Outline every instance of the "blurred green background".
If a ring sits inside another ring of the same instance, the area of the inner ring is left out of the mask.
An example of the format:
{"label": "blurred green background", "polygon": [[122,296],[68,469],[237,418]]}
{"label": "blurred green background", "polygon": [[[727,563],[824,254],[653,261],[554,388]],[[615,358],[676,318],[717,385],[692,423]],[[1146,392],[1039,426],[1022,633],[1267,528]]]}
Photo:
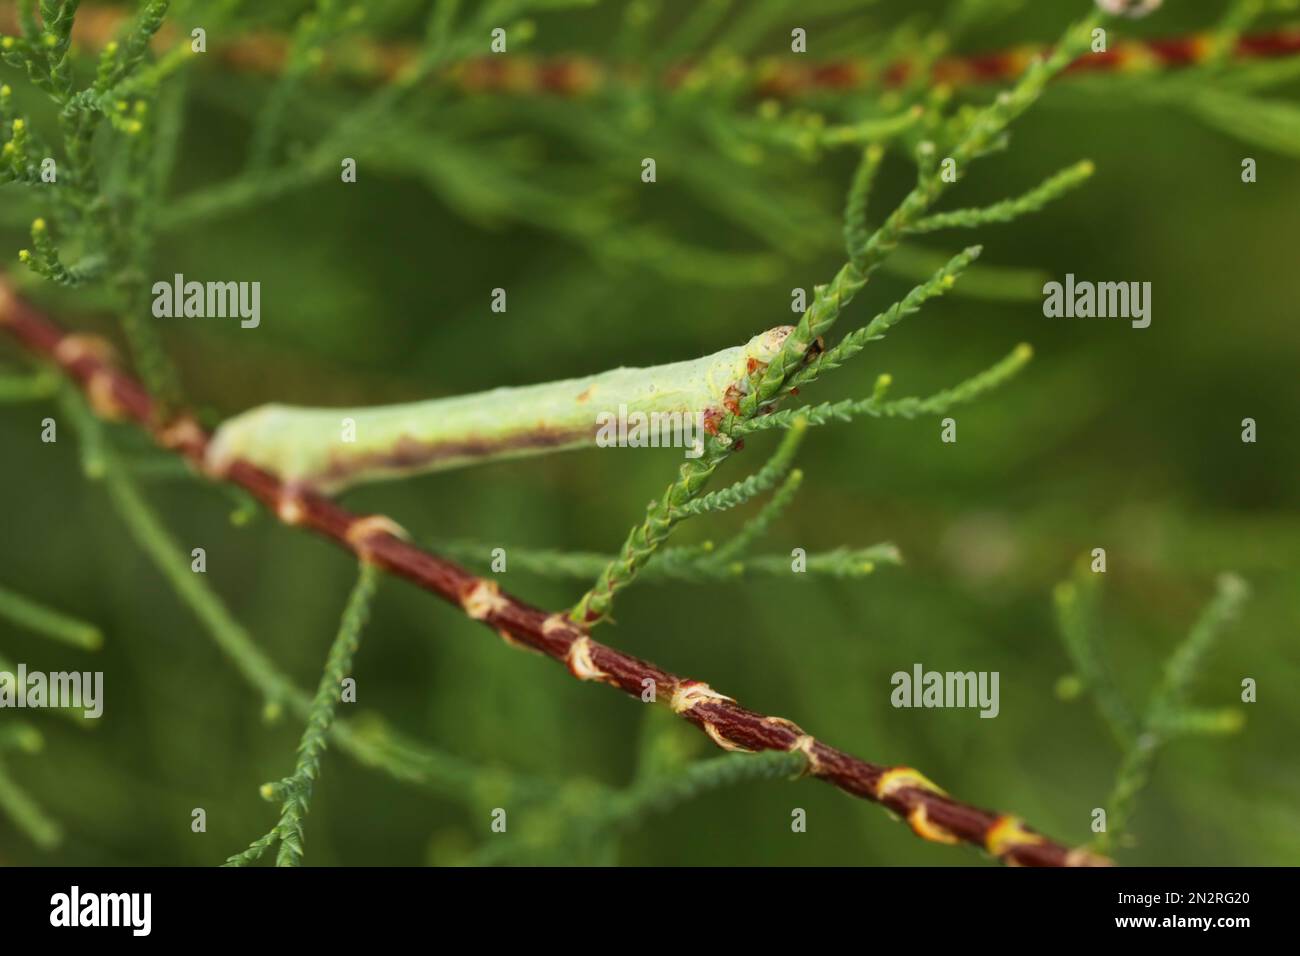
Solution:
{"label": "blurred green background", "polygon": [[[1015,127],[1010,150],[980,162],[944,206],[978,205],[1018,193],[1080,157],[1097,162],[1094,180],[1042,213],[1012,225],[923,239],[932,250],[983,242],[982,263],[1153,284],[1153,324],[1043,317],[1040,296],[1009,301],[954,296],[931,305],[804,397],[815,401],[868,394],[879,371],[893,373],[896,394],[927,394],[976,372],[1027,340],[1037,357],[1013,383],[958,413],[959,442],[942,445],[937,420],[868,422],[815,429],[802,451],[803,491],[760,548],[764,553],[896,541],[907,562],[853,582],[794,575],[721,584],[639,584],[622,596],[601,639],[801,725],[827,742],[875,762],[915,766],[963,800],[1011,812],[1067,843],[1086,843],[1091,810],[1105,802],[1119,758],[1090,702],[1059,700],[1055,682],[1070,670],[1052,617],[1051,590],[1092,547],[1107,548],[1103,643],[1124,690],[1140,703],[1225,569],[1249,581],[1253,598],[1213,653],[1194,699],[1208,708],[1236,705],[1244,676],[1260,684],[1240,734],[1179,740],[1163,751],[1118,860],[1134,864],[1278,864],[1299,862],[1300,496],[1297,157],[1236,140],[1121,82],[1065,79]],[[254,332],[231,320],[163,320],[190,399],[215,420],[269,400],[312,405],[380,404],[701,356],[788,320],[791,288],[827,281],[838,267],[839,207],[855,161],[851,149],[810,162],[773,155],[747,197],[780,222],[794,202],[825,243],[767,242],[681,182],[718,160],[707,141],[681,133],[680,103],[527,101],[431,94],[405,120],[466,152],[489,143],[559,205],[605,201],[619,228],[647,221],[702,247],[767,254],[761,273],[729,285],[684,281],[630,261],[617,268],[582,244],[512,214],[464,216],[474,163],[449,174],[432,151],[402,167],[379,133],[356,142],[360,181],[344,186],[335,175],[166,236],[156,255],[155,275],[262,281],[262,321]],[[65,830],[61,847],[43,852],[0,817],[0,863],[214,865],[271,827],[276,814],[257,787],[291,771],[300,722],[275,722],[131,540],[100,487],[82,478],[71,428],[42,445],[39,424],[54,405],[0,406],[1,584],[99,625],[107,643],[93,656],[0,625],[0,651],[32,668],[104,670],[106,716],[89,730],[37,713],[45,752],[8,760],[9,771]],[[357,661],[358,709],[471,762],[563,780],[626,785],[649,734],[705,758],[713,751],[701,734],[538,657],[517,652],[425,593],[385,579]],[[424,540],[472,538],[494,546],[612,551],[675,472],[677,452],[590,450],[370,486],[344,496],[350,508],[387,512]],[[876,807],[807,781],[754,783],[715,792],[648,819],[604,858],[632,864],[972,864],[979,854],[922,842]],[[207,549],[208,580],[276,662],[303,687],[314,687],[355,570],[347,554],[266,518],[235,528],[226,496],[194,482],[151,482],[148,493],[184,546]],[[309,864],[450,864],[490,839],[488,812],[393,781],[330,750],[308,822]],[[190,73],[175,196],[237,174],[266,81],[209,68]],[[971,710],[894,710],[889,676],[918,662],[933,670],[999,670],[1002,713],[986,721]],[[620,4],[538,17],[540,48],[607,55],[622,28]],[[852,52],[936,4],[873,4],[810,31],[810,55]],[[1087,3],[1034,4],[960,38],[963,51],[1051,40]],[[594,161],[558,130],[566,122],[616,135],[632,156],[655,155],[660,131],[679,137],[652,190],[636,184],[639,162]],[[361,93],[343,81],[321,83],[289,120],[288,165]],[[539,607],[567,607],[586,586],[508,571],[501,584]],[[1220,5],[1176,4],[1126,33],[1169,36],[1205,25]],[[882,273],[851,307],[835,334],[857,327],[912,284]],[[111,329],[94,300],[32,287],[68,326]],[[885,165],[872,210],[891,209],[914,175],[896,155]],[[680,541],[722,540],[753,508],[684,525]],[[727,465],[719,484],[759,465],[775,442],[764,434]],[[564,842],[512,861],[586,862]],[[27,242],[19,218],[7,216],[0,246],[11,254]],[[385,30],[412,30],[414,4],[396,4]],[[1241,418],[1257,419],[1258,443],[1241,443]],[[507,313],[489,311],[493,287],[508,289]],[[807,833],[790,832],[791,808],[808,810]],[[1258,183],[1240,182],[1244,156],[1258,160]],[[207,809],[207,833],[190,832],[192,808]],[[780,51],[789,30],[774,30],[758,49]],[[121,448],[143,447],[123,428],[112,431]]]}

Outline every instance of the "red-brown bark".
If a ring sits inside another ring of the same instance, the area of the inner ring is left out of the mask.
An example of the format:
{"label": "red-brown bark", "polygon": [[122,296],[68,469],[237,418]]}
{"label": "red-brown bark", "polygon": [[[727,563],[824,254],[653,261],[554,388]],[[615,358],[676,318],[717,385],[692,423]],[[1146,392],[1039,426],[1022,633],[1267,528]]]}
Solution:
{"label": "red-brown bark", "polygon": [[[807,772],[854,796],[878,803],[907,820],[916,834],[934,842],[972,844],[1009,864],[1035,866],[1097,865],[1109,862],[1080,850],[1072,850],[1022,825],[1017,818],[968,805],[949,796],[913,769],[872,764],[822,743],[788,720],[756,713],[711,690],[706,684],[682,677],[596,641],[563,613],[548,614],[500,590],[493,580],[484,579],[403,539],[401,528],[385,516],[357,516],[323,495],[292,491],[274,475],[238,459],[211,478],[234,483],[251,493],[284,523],[312,530],[368,561],[461,608],[464,613],[492,628],[510,644],[530,648],[566,665],[576,678],[604,682],[638,698],[653,685],[656,702],[666,703],[725,750],[800,752],[807,758]],[[112,364],[108,345],[96,337],[66,333],[0,280],[0,326],[32,353],[52,361],[79,384],[96,414],[111,420],[128,420],[145,428],[162,447],[184,456],[197,470],[207,474],[204,454],[210,437],[193,419],[183,416],[161,421],[150,395],[135,379]]]}

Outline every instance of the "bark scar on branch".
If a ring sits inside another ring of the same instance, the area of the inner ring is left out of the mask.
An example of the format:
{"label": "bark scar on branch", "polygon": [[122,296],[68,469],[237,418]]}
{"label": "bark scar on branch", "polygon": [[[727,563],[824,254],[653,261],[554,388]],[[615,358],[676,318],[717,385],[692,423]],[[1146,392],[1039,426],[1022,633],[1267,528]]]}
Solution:
{"label": "bark scar on branch", "polygon": [[[637,698],[652,685],[656,701],[666,700],[675,712],[705,732],[718,746],[728,750],[800,752],[807,758],[806,773],[830,783],[846,793],[878,804],[907,821],[916,834],[931,842],[972,844],[1011,866],[1106,866],[1110,861],[1080,849],[1071,849],[1032,830],[1015,816],[987,811],[954,799],[912,768],[876,765],[817,741],[791,721],[751,711],[699,681],[684,678],[598,642],[562,612],[549,614],[504,592],[496,585],[410,543],[391,520],[381,516],[357,516],[317,492],[291,489],[276,476],[245,461],[234,460],[215,478],[242,486],[278,517],[327,537],[353,554],[442,598],[516,645],[542,653],[565,665],[577,678],[608,683]],[[110,409],[147,430],[161,447],[178,453],[201,471],[210,436],[190,417],[160,420],[157,406],[139,382],[107,361],[108,352],[83,336],[72,337],[20,298],[0,275],[0,325],[31,353],[53,362],[80,385],[99,414]]]}

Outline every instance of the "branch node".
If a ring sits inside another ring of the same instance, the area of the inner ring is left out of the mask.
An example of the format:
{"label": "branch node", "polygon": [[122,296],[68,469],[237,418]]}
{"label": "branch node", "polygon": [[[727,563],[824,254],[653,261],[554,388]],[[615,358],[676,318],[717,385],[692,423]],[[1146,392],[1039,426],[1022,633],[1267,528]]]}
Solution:
{"label": "branch node", "polygon": [[196,458],[200,456],[207,443],[207,435],[198,422],[188,415],[183,415],[170,421],[156,430],[155,439],[161,447],[169,450],[182,452],[189,456]]}
{"label": "branch node", "polygon": [[509,606],[509,601],[501,595],[499,586],[496,582],[483,579],[474,579],[472,583],[461,592],[460,603],[465,613],[472,619],[482,621]]}
{"label": "branch node", "polygon": [[285,485],[281,489],[275,505],[276,516],[283,523],[290,526],[301,524],[305,520],[307,512],[301,496],[297,490]]}
{"label": "branch node", "polygon": [[754,750],[734,742],[722,734],[713,723],[707,720],[702,720],[701,727],[714,743],[720,748],[729,752],[746,753],[754,753]]}
{"label": "branch node", "polygon": [[919,802],[907,816],[907,821],[914,834],[928,841],[944,844],[953,845],[959,843],[959,838],[947,829],[929,821],[926,805]]}
{"label": "branch node", "polygon": [[409,540],[409,533],[392,518],[381,514],[374,514],[355,519],[348,527],[344,534],[345,541],[353,550],[361,561],[374,563],[371,550],[367,543],[369,539],[381,535],[391,536],[400,540]]}
{"label": "branch node", "polygon": [[1112,865],[1111,861],[1105,857],[1093,853],[1083,848],[1076,848],[1068,852],[1065,858],[1065,866],[1070,867],[1108,867]]}
{"label": "branch node", "polygon": [[[54,358],[62,365],[69,368],[82,358],[89,358],[102,365],[113,365],[116,360],[115,351],[110,343],[100,336],[91,334],[73,333],[62,336],[54,350]],[[0,299],[0,307],[5,303]]]}
{"label": "branch node", "polygon": [[94,370],[86,381],[85,392],[90,405],[95,414],[106,421],[121,421],[127,417],[127,409],[117,398],[114,387],[114,375],[101,367]]}
{"label": "branch node", "polygon": [[710,700],[730,702],[734,700],[715,691],[705,682],[692,680],[686,680],[678,683],[673,692],[670,703],[673,711],[679,715],[691,710],[698,704]]}
{"label": "branch node", "polygon": [[807,763],[804,773],[816,777],[821,775],[823,769],[815,750],[816,739],[810,735],[802,733],[789,748],[789,752],[800,752],[805,756]]}
{"label": "branch node", "polygon": [[1007,855],[1017,847],[1037,845],[1045,842],[1042,836],[1027,829],[1020,818],[1010,815],[999,816],[984,836],[985,847],[990,854],[1014,866],[1014,857]]}
{"label": "branch node", "polygon": [[609,674],[597,667],[592,656],[592,642],[588,636],[583,635],[572,642],[566,655],[565,662],[572,675],[582,681],[599,681],[607,683],[615,683]]}
{"label": "branch node", "polygon": [[945,791],[914,768],[906,767],[894,767],[882,774],[876,786],[876,799],[882,802],[899,790],[905,788],[916,789],[947,796]]}
{"label": "branch node", "polygon": [[581,634],[580,629],[565,612],[556,612],[547,616],[542,623],[541,629],[544,636],[551,637],[562,632],[567,635]]}

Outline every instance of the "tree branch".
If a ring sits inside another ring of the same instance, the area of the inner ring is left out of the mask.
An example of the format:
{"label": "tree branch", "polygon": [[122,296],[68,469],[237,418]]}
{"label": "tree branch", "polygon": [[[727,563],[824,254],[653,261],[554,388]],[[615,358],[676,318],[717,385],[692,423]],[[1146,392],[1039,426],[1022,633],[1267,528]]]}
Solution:
{"label": "tree branch", "polygon": [[[236,459],[217,478],[242,486],[286,524],[314,531],[376,566],[450,602],[472,618],[492,628],[510,644],[532,649],[565,664],[577,679],[608,684],[638,698],[652,689],[655,701],[669,704],[674,712],[707,734],[721,748],[734,751],[779,751],[802,755],[806,773],[830,783],[850,795],[875,802],[907,820],[916,834],[932,842],[973,844],[1008,864],[1036,866],[1098,865],[1108,861],[1081,849],[1072,850],[1031,829],[1014,816],[984,810],[952,798],[914,769],[869,763],[820,742],[788,720],[751,711],[699,681],[684,678],[595,641],[563,612],[549,614],[501,591],[495,582],[480,578],[446,560],[410,544],[401,528],[384,515],[357,516],[321,494],[291,491],[276,476]],[[165,419],[140,382],[108,363],[106,344],[92,336],[66,333],[22,299],[0,277],[0,326],[34,355],[54,362],[81,386],[95,412],[106,419],[130,421],[147,429],[158,445],[185,457],[194,468],[202,471],[209,435],[192,418],[182,415]]]}
{"label": "tree branch", "polygon": [[[947,56],[936,60],[918,56],[873,63],[859,57],[804,63],[792,57],[776,62],[741,61],[754,94],[761,97],[789,97],[903,87],[928,77],[932,82],[957,87],[997,83],[1018,75],[1036,50],[1020,47],[980,54]],[[464,92],[524,96],[583,97],[646,79],[624,64],[602,62],[576,53],[547,56],[514,55],[507,62],[496,56],[459,58],[442,79]],[[1239,59],[1272,59],[1300,54],[1300,28],[1288,26],[1246,35],[1222,28],[1172,37],[1116,41],[1106,51],[1087,55],[1070,66],[1068,72],[1120,73],[1127,69],[1183,69],[1231,57]],[[240,35],[214,51],[225,69],[275,75],[293,68],[293,38],[270,31]],[[340,55],[327,69],[376,82],[389,83],[406,75],[419,60],[420,50],[412,44],[359,42],[361,55]],[[78,16],[71,38],[82,49],[99,50],[113,38],[127,14],[126,8],[97,7]],[[654,73],[658,81],[670,89],[702,79],[689,60],[666,59]],[[14,32],[13,4],[0,2],[0,31]],[[174,30],[165,29],[155,44],[159,50],[174,48],[179,39]]]}

